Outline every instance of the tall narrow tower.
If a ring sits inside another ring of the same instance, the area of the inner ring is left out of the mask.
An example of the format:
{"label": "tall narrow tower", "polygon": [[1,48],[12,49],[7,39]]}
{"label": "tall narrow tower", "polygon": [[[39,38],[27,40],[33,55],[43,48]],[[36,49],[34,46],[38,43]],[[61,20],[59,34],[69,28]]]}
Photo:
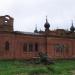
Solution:
{"label": "tall narrow tower", "polygon": [[0,31],[7,31],[12,32],[13,30],[13,18],[8,15],[4,15],[6,16],[0,16]]}
{"label": "tall narrow tower", "polygon": [[70,28],[70,31],[73,32],[75,31],[75,28],[73,24],[73,22],[72,20],[72,24]]}

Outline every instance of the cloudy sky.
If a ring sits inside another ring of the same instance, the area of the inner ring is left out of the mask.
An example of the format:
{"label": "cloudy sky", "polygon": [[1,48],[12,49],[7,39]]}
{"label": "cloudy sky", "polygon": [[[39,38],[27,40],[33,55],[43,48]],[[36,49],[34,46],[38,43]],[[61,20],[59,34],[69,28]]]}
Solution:
{"label": "cloudy sky", "polygon": [[73,19],[74,25],[75,27],[75,0],[0,0],[0,13],[1,17],[3,15],[9,15],[13,17],[14,19],[14,30],[17,31],[25,31],[29,32],[27,31],[31,32],[29,31],[33,32],[37,24],[38,30],[42,29],[40,30],[44,30],[44,25],[46,17],[47,15],[48,19],[48,20],[51,26],[50,25],[50,29],[53,29],[51,30],[58,28],[69,29],[71,25]]}

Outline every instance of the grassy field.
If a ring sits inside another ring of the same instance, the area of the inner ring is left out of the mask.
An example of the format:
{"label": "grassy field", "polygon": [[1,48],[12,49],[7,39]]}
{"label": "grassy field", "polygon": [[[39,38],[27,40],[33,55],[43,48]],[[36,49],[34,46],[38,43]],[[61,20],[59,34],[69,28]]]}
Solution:
{"label": "grassy field", "polygon": [[75,74],[72,74],[73,71],[74,73],[75,67],[75,61],[73,60],[62,60],[60,61],[55,61],[55,64],[48,65],[36,64],[29,64],[24,61],[0,61],[0,75],[75,75]]}

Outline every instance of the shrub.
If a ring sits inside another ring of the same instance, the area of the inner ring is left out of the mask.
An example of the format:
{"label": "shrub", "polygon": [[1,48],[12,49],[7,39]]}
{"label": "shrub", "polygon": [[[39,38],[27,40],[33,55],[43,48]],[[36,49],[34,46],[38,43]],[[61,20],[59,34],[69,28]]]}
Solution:
{"label": "shrub", "polygon": [[47,57],[49,56],[45,53],[40,52],[39,54],[40,60],[40,62],[46,65],[49,64],[53,64],[54,62]]}

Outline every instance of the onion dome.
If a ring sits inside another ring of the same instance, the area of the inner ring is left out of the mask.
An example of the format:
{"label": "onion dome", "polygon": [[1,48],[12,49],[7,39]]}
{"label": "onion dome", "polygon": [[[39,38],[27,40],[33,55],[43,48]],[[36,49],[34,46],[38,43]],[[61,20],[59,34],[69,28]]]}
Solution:
{"label": "onion dome", "polygon": [[73,32],[74,32],[75,28],[73,24],[73,20],[72,22],[72,26],[70,27],[70,31]]}
{"label": "onion dome", "polygon": [[50,24],[49,24],[46,16],[46,23],[44,24],[45,30],[49,30]]}
{"label": "onion dome", "polygon": [[34,33],[38,33],[37,26],[37,24],[34,31]]}

